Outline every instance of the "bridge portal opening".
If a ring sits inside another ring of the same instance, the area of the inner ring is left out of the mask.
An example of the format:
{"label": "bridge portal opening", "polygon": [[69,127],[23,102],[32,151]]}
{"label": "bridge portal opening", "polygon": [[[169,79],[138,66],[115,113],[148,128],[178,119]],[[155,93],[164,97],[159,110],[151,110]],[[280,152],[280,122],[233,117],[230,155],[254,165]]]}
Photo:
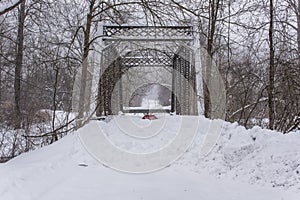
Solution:
{"label": "bridge portal opening", "polygon": [[169,88],[158,83],[151,83],[144,85],[135,90],[132,94],[129,101],[129,109],[133,110],[134,109],[138,110],[139,109],[158,109],[171,110],[171,96],[172,92]]}
{"label": "bridge portal opening", "polygon": [[[154,108],[153,112],[174,112],[185,115],[197,115],[196,85],[194,57],[194,51],[189,47],[193,44],[192,27],[126,27],[104,26],[104,32],[108,35],[103,40],[107,47],[102,50],[101,67],[101,73],[98,86],[97,111],[97,116],[116,114],[120,112],[132,112],[126,108],[135,107],[145,107],[147,103],[147,96],[149,105],[151,100],[157,101],[158,106],[162,106],[163,109]],[[145,110],[140,110],[136,109],[135,112],[145,113]],[[154,95],[157,95],[155,100]]]}

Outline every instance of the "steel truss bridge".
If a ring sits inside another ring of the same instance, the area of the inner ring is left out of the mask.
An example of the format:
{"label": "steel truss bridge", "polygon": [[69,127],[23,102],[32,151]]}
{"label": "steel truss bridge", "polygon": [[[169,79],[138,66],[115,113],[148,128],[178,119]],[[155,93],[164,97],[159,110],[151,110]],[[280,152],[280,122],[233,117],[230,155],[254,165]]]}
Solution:
{"label": "steel truss bridge", "polygon": [[[147,83],[147,81],[144,81],[148,76],[153,75],[148,82],[149,83],[157,82],[162,85],[167,85],[171,93],[171,110],[162,110],[157,109],[152,112],[171,112],[183,115],[197,115],[195,53],[192,47],[194,42],[193,27],[189,26],[103,26],[103,33],[104,34],[103,41],[104,47],[101,53],[101,69],[98,87],[97,107],[96,115],[100,116],[116,114],[120,111],[125,112],[151,112],[151,110],[126,110],[125,107],[128,102],[128,94],[132,93],[137,87]],[[129,85],[137,86],[132,89]],[[156,73],[157,77],[152,78]],[[139,74],[139,77],[133,74]]]}

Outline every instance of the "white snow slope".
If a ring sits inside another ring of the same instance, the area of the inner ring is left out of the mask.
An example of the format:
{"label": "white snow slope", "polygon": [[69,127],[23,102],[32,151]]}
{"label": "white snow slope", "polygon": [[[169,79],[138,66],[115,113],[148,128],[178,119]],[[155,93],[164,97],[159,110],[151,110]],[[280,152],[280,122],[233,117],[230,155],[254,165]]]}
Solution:
{"label": "white snow slope", "polygon": [[[170,166],[152,173],[138,174],[123,173],[104,166],[86,151],[80,137],[84,129],[80,129],[76,132],[47,147],[22,155],[0,166],[0,200],[83,200],[178,200],[254,200],[300,200],[300,133],[292,133],[285,135],[272,131],[257,128],[246,130],[237,124],[223,123],[223,131],[217,143],[211,153],[204,158],[200,157],[200,148],[205,134],[212,122],[202,117],[191,117],[191,120],[200,120],[200,124],[195,141],[186,154]],[[100,127],[105,132],[107,137],[118,147],[128,151],[137,152],[148,152],[167,144],[168,140],[172,139],[181,120],[179,116],[159,116],[158,120],[164,120],[164,127],[160,130],[160,134],[142,142],[124,135],[118,124],[118,120],[129,119],[139,126],[143,126],[148,130],[152,128],[151,121],[141,119],[137,116],[119,116],[108,122],[90,122],[87,126],[96,129]]]}

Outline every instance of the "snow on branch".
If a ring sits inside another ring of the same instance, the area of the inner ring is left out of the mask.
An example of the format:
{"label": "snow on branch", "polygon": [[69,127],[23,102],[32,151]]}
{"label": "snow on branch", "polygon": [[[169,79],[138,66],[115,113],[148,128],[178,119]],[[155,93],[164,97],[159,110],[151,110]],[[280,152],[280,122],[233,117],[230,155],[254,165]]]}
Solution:
{"label": "snow on branch", "polygon": [[23,0],[14,0],[10,1],[6,3],[4,4],[6,5],[0,5],[0,16],[12,10],[18,6]]}

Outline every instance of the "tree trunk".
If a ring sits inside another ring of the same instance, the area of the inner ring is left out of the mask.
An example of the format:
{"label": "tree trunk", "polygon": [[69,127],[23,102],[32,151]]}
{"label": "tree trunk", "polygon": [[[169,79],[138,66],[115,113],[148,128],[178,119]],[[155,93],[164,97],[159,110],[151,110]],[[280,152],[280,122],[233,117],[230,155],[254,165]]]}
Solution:
{"label": "tree trunk", "polygon": [[81,118],[84,116],[84,112],[86,107],[85,105],[86,87],[87,78],[88,64],[88,58],[90,42],[90,34],[93,16],[93,12],[94,8],[95,0],[92,0],[90,3],[89,13],[87,14],[87,18],[86,25],[84,33],[84,49],[82,59],[82,64],[81,79],[80,90],[79,109],[79,116],[77,117]]}
{"label": "tree trunk", "polygon": [[203,88],[204,102],[204,113],[205,117],[210,118],[212,117],[212,108],[210,95],[211,85],[211,80],[212,64],[213,50],[214,36],[216,27],[217,17],[219,9],[220,4],[220,0],[210,0],[209,3],[209,20],[208,29],[207,48],[206,65],[205,67]]}
{"label": "tree trunk", "polygon": [[298,54],[299,58],[300,56],[300,0],[298,0],[298,4],[296,10],[297,10],[296,14],[297,20],[297,40]]}
{"label": "tree trunk", "polygon": [[58,140],[58,136],[55,130],[56,128],[55,124],[56,116],[57,104],[56,99],[57,95],[58,79],[59,72],[59,68],[56,68],[54,69],[55,73],[55,80],[54,84],[53,101],[53,108],[52,125],[52,134],[51,143],[53,143]]}
{"label": "tree trunk", "polygon": [[16,116],[15,128],[17,129],[21,127],[21,110],[20,106],[21,96],[21,78],[23,58],[24,29],[25,13],[25,4],[25,0],[21,2],[20,6],[18,22],[17,44],[16,58],[15,63],[15,74],[14,85],[15,105],[15,118]]}
{"label": "tree trunk", "polygon": [[274,128],[274,95],[273,97],[274,90],[274,86],[275,68],[275,64],[274,45],[273,37],[274,27],[274,11],[273,0],[270,0],[270,16],[269,35],[269,46],[270,54],[269,73],[269,78],[268,97],[269,117],[269,129],[273,130]]}
{"label": "tree trunk", "polygon": [[[2,71],[0,68],[0,104],[2,104]],[[0,55],[0,67],[2,67],[2,58]],[[0,48],[0,52],[3,52],[2,45]],[[1,40],[0,43],[2,42]]]}

